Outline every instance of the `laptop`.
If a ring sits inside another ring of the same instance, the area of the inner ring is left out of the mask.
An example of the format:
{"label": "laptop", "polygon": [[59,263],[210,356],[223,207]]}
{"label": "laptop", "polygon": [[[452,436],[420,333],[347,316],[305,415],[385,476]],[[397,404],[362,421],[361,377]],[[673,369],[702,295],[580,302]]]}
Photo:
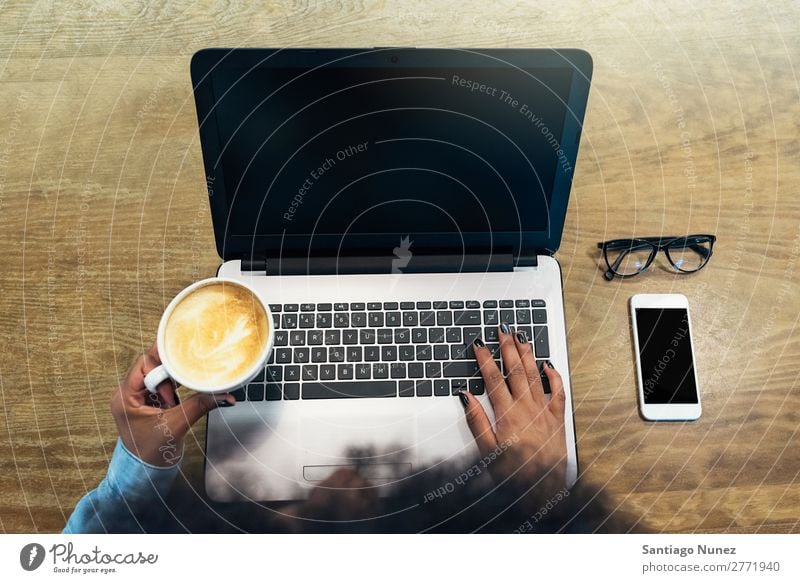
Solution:
{"label": "laptop", "polygon": [[497,325],[503,321],[529,335],[539,366],[549,359],[563,376],[566,394],[565,426],[568,448],[567,487],[575,482],[578,471],[560,265],[554,256],[560,244],[590,83],[592,58],[581,50],[371,48],[367,49],[205,49],[192,56],[191,71],[216,247],[222,262],[217,275],[248,282],[272,308],[276,329],[275,351],[262,375],[236,392],[237,406],[211,411],[207,421],[205,489],[213,501],[272,501],[301,499],[339,468],[355,468],[383,494],[405,477],[440,463],[474,461],[479,455],[456,393],[465,388],[478,397],[494,423],[494,415],[470,345],[479,336],[498,354]]}

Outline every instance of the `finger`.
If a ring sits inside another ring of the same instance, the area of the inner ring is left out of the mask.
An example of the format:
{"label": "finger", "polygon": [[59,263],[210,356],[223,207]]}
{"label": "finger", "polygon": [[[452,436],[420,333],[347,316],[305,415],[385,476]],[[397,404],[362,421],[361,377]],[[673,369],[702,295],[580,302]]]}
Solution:
{"label": "finger", "polygon": [[[177,406],[167,410],[170,428],[177,439],[183,438],[188,432],[192,425],[209,412],[214,409],[220,406],[230,406],[235,404],[235,397],[230,394],[218,394],[198,393],[187,399]],[[220,405],[220,403],[227,403],[227,405]]]}
{"label": "finger", "polygon": [[552,412],[558,419],[563,420],[565,412],[566,397],[564,389],[562,377],[555,369],[549,359],[545,364],[543,368],[548,380],[551,390],[551,398],[548,406]]}
{"label": "finger", "polygon": [[506,379],[507,385],[514,399],[523,399],[530,397],[530,390],[528,386],[528,382],[524,367],[521,361],[511,330],[507,324],[503,323],[500,327],[499,335],[501,356],[506,370]]}
{"label": "finger", "polygon": [[493,355],[489,349],[481,339],[477,338],[473,343],[474,353],[490,399],[491,404],[496,412],[501,415],[513,404],[513,401],[505,380],[494,359]]}
{"label": "finger", "polygon": [[540,375],[538,369],[533,353],[532,346],[527,336],[524,331],[518,331],[514,336],[514,340],[519,356],[524,368],[530,393],[535,403],[542,407],[546,404],[546,401]]}
{"label": "finger", "polygon": [[466,420],[482,456],[487,455],[496,448],[498,444],[496,435],[488,417],[483,407],[480,403],[472,394],[467,391],[462,391],[459,395],[465,410]]}

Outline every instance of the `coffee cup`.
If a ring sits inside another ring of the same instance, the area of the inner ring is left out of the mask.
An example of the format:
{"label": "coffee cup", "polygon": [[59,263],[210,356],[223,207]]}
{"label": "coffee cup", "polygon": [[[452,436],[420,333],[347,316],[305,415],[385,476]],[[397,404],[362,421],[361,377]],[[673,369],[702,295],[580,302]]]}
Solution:
{"label": "coffee cup", "polygon": [[215,393],[232,391],[250,382],[264,369],[272,351],[275,337],[273,317],[268,305],[261,300],[256,291],[243,282],[226,278],[209,278],[195,283],[182,290],[168,305],[160,321],[156,341],[161,364],[146,375],[144,382],[148,390],[154,394],[159,384],[168,379],[199,392]]}

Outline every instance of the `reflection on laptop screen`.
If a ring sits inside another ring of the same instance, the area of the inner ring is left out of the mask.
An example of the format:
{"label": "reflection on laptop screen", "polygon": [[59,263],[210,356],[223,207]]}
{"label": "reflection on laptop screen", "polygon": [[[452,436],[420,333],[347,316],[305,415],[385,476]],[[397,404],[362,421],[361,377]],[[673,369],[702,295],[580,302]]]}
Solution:
{"label": "reflection on laptop screen", "polygon": [[222,153],[220,161],[230,204],[227,231],[234,236],[289,234],[453,233],[547,231],[550,198],[556,173],[573,171],[560,145],[572,75],[570,68],[517,69],[510,67],[430,68],[324,67],[318,69],[217,67],[211,74],[217,127]]}

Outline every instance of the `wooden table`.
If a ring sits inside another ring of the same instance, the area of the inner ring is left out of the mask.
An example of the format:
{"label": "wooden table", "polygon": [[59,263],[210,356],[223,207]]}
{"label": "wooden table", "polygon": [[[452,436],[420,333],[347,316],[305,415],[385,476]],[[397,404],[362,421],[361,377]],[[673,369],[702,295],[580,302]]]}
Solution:
{"label": "wooden table", "polygon": [[[47,532],[59,530],[79,497],[102,478],[117,434],[108,408],[111,391],[137,354],[152,343],[159,317],[168,300],[189,282],[213,274],[219,261],[214,250],[188,67],[191,53],[206,46],[289,46],[584,47],[594,56],[595,73],[560,258],[563,269],[579,451],[585,478],[604,487],[618,503],[657,531],[800,532],[800,455],[798,395],[800,286],[799,114],[800,12],[790,1],[735,8],[723,2],[617,2],[612,11],[594,3],[495,2],[485,8],[458,2],[279,2],[253,7],[205,2],[81,2],[82,10],[54,2],[6,3],[0,9],[0,269],[0,531]],[[648,424],[638,418],[627,302],[632,293],[684,292],[691,302],[704,411],[701,421],[688,424]],[[633,234],[715,232],[719,239],[711,265],[695,276],[679,277],[659,267],[629,282],[603,281],[595,242]],[[189,437],[188,483],[200,486],[203,427]]]}

